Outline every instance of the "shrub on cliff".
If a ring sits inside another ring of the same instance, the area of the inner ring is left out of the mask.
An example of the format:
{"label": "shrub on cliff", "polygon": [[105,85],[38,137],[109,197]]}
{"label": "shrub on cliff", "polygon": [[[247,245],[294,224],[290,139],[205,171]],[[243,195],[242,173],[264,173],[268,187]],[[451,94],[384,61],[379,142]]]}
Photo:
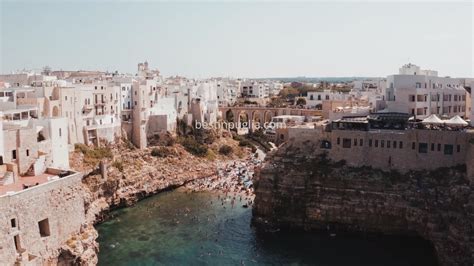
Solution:
{"label": "shrub on cliff", "polygon": [[206,158],[207,159],[211,161],[215,160],[216,159],[216,155],[213,150],[209,149],[208,150],[205,156]]}
{"label": "shrub on cliff", "polygon": [[89,149],[89,147],[87,145],[79,143],[76,143],[75,146],[75,151],[82,152],[80,153],[86,154]]}
{"label": "shrub on cliff", "polygon": [[203,157],[206,156],[208,149],[206,145],[201,144],[193,138],[191,137],[182,137],[184,138],[180,138],[180,144],[190,153],[194,155]]}
{"label": "shrub on cliff", "polygon": [[87,163],[94,164],[103,159],[108,158],[112,158],[113,156],[111,149],[108,147],[90,147],[86,145],[82,144],[75,144],[75,150],[84,154],[84,162]]}
{"label": "shrub on cliff", "polygon": [[155,157],[159,157],[163,158],[165,157],[172,156],[174,153],[170,150],[165,147],[160,147],[156,148],[153,148],[151,152],[151,155]]}
{"label": "shrub on cliff", "polygon": [[123,172],[123,162],[121,161],[115,160],[112,164],[112,166],[116,168],[121,172]]}
{"label": "shrub on cliff", "polygon": [[253,143],[248,140],[244,139],[241,139],[239,142],[239,146],[243,147],[247,147],[251,148],[252,152],[256,152],[257,149]]}
{"label": "shrub on cliff", "polygon": [[217,137],[215,132],[213,130],[200,128],[196,128],[196,126],[194,126],[193,131],[192,138],[193,136],[195,140],[201,144],[213,144]]}
{"label": "shrub on cliff", "polygon": [[166,142],[166,146],[170,146],[169,147],[174,145],[175,143],[175,139],[173,137],[169,137],[171,138],[168,138]]}
{"label": "shrub on cliff", "polygon": [[166,133],[159,133],[155,134],[147,139],[149,145],[152,146],[173,146],[175,142],[174,137],[168,132]]}
{"label": "shrub on cliff", "polygon": [[232,154],[233,150],[233,148],[231,146],[227,145],[222,145],[219,149],[219,153],[223,155],[228,155]]}

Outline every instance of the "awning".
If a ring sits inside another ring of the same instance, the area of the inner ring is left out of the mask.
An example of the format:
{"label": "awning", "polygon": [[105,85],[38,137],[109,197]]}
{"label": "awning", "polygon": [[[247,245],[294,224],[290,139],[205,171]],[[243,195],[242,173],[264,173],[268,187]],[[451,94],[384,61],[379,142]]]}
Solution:
{"label": "awning", "polygon": [[467,126],[468,124],[467,122],[458,115],[457,115],[446,121],[444,122],[448,125],[457,126]]}
{"label": "awning", "polygon": [[441,119],[436,116],[436,115],[433,114],[423,120],[422,121],[423,124],[442,124],[444,123]]}

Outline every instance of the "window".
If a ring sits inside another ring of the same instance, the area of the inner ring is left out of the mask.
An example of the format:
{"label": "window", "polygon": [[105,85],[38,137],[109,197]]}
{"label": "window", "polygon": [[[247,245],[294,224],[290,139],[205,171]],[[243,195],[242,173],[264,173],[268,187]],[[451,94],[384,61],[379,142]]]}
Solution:
{"label": "window", "polygon": [[322,140],[320,148],[325,149],[331,149],[331,142],[326,140]]}
{"label": "window", "polygon": [[453,145],[445,144],[444,147],[444,154],[447,155],[452,155],[453,153]]}
{"label": "window", "polygon": [[12,158],[13,160],[17,159],[16,150],[12,150]]}
{"label": "window", "polygon": [[416,143],[414,142],[412,142],[412,148],[413,150],[416,149]]}
{"label": "window", "polygon": [[393,141],[393,148],[397,148],[397,141]]}
{"label": "window", "polygon": [[15,247],[17,252],[22,252],[22,248],[20,242],[20,237],[19,235],[15,235],[14,237],[14,241]]}
{"label": "window", "polygon": [[428,144],[426,143],[419,143],[418,146],[418,152],[421,153],[427,153],[428,149]]}
{"label": "window", "polygon": [[435,144],[433,143],[431,143],[431,151],[434,151],[435,149]]}
{"label": "window", "polygon": [[26,156],[29,156],[29,149],[27,149],[26,152]]}
{"label": "window", "polygon": [[458,146],[456,147],[457,149],[458,154],[459,153],[461,149],[460,145],[456,145]]}
{"label": "window", "polygon": [[357,144],[357,139],[354,139],[354,146],[357,146],[358,142]]}
{"label": "window", "polygon": [[359,142],[359,146],[363,146],[363,139],[360,139]]}
{"label": "window", "polygon": [[441,145],[439,142],[437,145],[437,151],[441,151]]}
{"label": "window", "polygon": [[415,95],[409,95],[409,102],[415,102]]}
{"label": "window", "polygon": [[351,139],[345,138],[343,138],[343,148],[351,148]]}
{"label": "window", "polygon": [[384,148],[385,142],[384,140],[381,140],[381,148]]}
{"label": "window", "polygon": [[48,218],[45,219],[38,222],[38,223],[40,234],[41,237],[45,237],[50,236],[50,233],[49,222]]}
{"label": "window", "polygon": [[391,142],[389,141],[387,141],[387,148],[390,148],[391,144]]}
{"label": "window", "polygon": [[372,147],[372,139],[369,139],[369,147]]}
{"label": "window", "polygon": [[375,147],[378,147],[378,140],[375,140]]}
{"label": "window", "polygon": [[15,218],[11,219],[11,226],[12,228],[16,228],[17,226],[17,222]]}
{"label": "window", "polygon": [[403,147],[403,142],[401,141],[399,141],[399,148],[402,149]]}
{"label": "window", "polygon": [[337,141],[337,145],[340,145],[340,138],[338,136]]}
{"label": "window", "polygon": [[62,134],[62,130],[63,129],[59,128],[59,135],[61,138]]}

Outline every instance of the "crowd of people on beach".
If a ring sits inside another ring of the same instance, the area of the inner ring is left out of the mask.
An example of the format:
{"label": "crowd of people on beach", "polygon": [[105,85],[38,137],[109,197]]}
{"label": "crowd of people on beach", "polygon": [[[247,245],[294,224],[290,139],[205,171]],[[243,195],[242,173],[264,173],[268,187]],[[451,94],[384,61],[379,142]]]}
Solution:
{"label": "crowd of people on beach", "polygon": [[216,174],[208,177],[195,180],[186,184],[184,187],[193,192],[204,191],[214,191],[219,193],[219,198],[223,202],[220,204],[224,205],[224,200],[230,200],[233,207],[238,202],[242,202],[242,207],[249,207],[253,202],[253,197],[254,193],[253,188],[253,177],[256,168],[261,166],[262,158],[257,153],[248,158],[240,160],[235,160],[218,164]]}

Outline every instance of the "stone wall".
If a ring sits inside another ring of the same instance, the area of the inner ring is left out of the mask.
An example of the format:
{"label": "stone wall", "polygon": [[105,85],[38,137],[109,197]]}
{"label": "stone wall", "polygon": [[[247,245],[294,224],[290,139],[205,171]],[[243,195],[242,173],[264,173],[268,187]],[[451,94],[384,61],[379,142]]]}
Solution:
{"label": "stone wall", "polygon": [[[311,129],[305,128],[288,128],[288,142],[295,146],[305,146],[313,143],[317,152],[327,152],[329,157],[335,161],[344,160],[349,166],[368,166],[388,170],[396,170],[402,172],[412,170],[435,169],[439,167],[448,167],[466,163],[467,154],[470,146],[469,141],[474,138],[474,132],[458,131],[416,130],[372,130],[368,131],[346,130],[333,130],[328,132],[320,128]],[[452,154],[445,154],[445,144],[452,148]],[[322,141],[330,142],[330,148],[322,148]],[[426,147],[426,152],[421,150]]]}
{"label": "stone wall", "polygon": [[66,243],[70,236],[80,231],[82,225],[85,221],[84,199],[81,181],[82,173],[75,173],[70,176],[51,181],[17,193],[0,197],[0,235],[0,265],[13,265],[17,260],[17,252],[23,259],[23,263],[30,261],[39,266],[50,258],[57,257],[59,248]]}

